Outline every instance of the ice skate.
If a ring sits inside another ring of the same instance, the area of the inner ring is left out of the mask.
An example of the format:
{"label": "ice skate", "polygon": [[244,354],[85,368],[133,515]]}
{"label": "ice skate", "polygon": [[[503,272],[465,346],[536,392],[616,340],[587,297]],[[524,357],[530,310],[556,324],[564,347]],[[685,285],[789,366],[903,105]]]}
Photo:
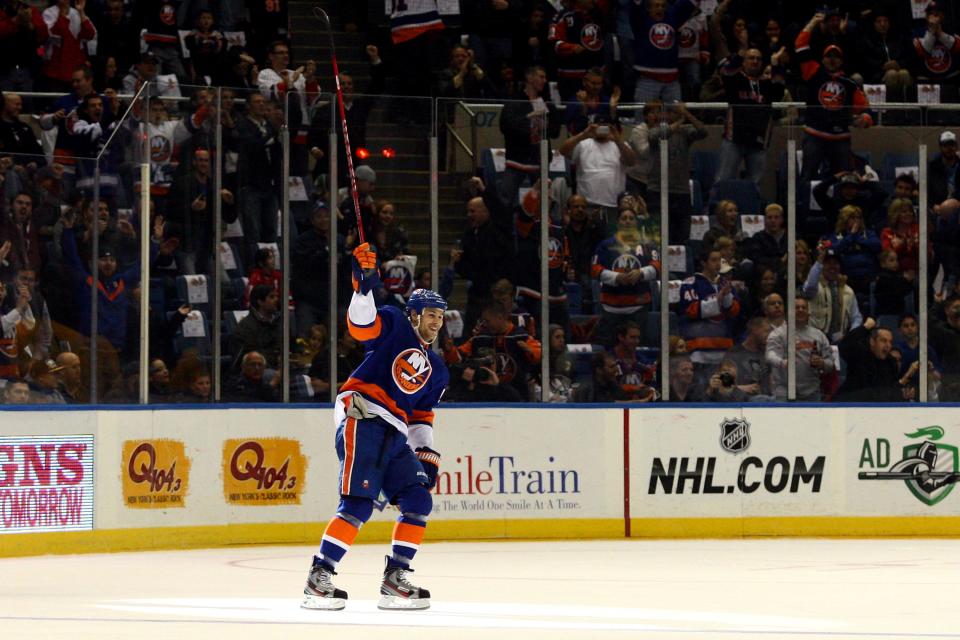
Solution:
{"label": "ice skate", "polygon": [[416,586],[409,581],[408,574],[413,572],[412,569],[396,566],[391,567],[387,556],[387,565],[385,569],[380,591],[381,597],[378,603],[378,608],[388,610],[418,610],[430,608],[430,594],[428,590]]}
{"label": "ice skate", "polygon": [[335,587],[332,582],[332,576],[337,574],[316,561],[310,570],[304,592],[304,599],[300,607],[308,609],[333,610],[341,610],[345,607],[348,596],[346,592]]}

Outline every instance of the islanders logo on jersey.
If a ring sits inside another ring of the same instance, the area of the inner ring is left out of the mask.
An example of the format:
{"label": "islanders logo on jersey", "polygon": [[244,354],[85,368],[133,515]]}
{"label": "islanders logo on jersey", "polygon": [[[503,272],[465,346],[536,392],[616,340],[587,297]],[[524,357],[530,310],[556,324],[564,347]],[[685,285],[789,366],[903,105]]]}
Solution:
{"label": "islanders logo on jersey", "polygon": [[587,50],[597,52],[603,47],[603,41],[600,27],[594,23],[588,23],[582,28],[580,37],[581,43]]}
{"label": "islanders logo on jersey", "polygon": [[676,38],[675,30],[669,23],[660,22],[653,25],[649,32],[649,41],[657,48],[663,50],[670,50],[674,45]]}
{"label": "islanders logo on jersey", "polygon": [[176,25],[176,11],[173,5],[166,3],[160,8],[159,18],[162,23],[166,25]]}
{"label": "islanders logo on jersey", "polygon": [[615,259],[612,265],[612,270],[619,273],[624,272],[628,272],[636,269],[640,269],[642,266],[637,256],[631,253],[623,253]]}
{"label": "islanders logo on jersey", "polygon": [[172,153],[172,146],[171,142],[167,137],[160,135],[151,136],[150,143],[150,156],[152,162],[165,162],[171,159]]}
{"label": "islanders logo on jersey", "polygon": [[946,73],[950,69],[952,62],[952,57],[949,50],[941,44],[937,43],[926,59],[925,64],[929,71],[936,74],[941,74]]}
{"label": "islanders logo on jersey", "polygon": [[406,394],[411,395],[423,389],[432,374],[432,368],[428,356],[418,348],[409,348],[397,355],[393,362],[391,369],[393,379],[397,387]]}
{"label": "islanders logo on jersey", "polygon": [[550,269],[557,269],[561,267],[563,263],[563,248],[560,239],[551,236],[548,241],[548,265]]}
{"label": "islanders logo on jersey", "polygon": [[690,49],[695,48],[698,43],[698,33],[692,28],[685,25],[679,29],[679,46],[683,49]]}
{"label": "islanders logo on jersey", "polygon": [[834,80],[823,83],[818,93],[819,103],[828,109],[838,109],[844,106],[845,98],[845,90],[843,84]]}

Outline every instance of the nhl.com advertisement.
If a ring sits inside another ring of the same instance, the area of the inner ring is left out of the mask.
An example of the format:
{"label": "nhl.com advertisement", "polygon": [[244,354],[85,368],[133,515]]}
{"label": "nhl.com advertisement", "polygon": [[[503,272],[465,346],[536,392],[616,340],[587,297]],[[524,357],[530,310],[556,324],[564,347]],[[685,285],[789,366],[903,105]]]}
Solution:
{"label": "nhl.com advertisement", "polygon": [[729,409],[725,414],[722,410],[696,412],[633,411],[631,422],[631,502],[633,515],[641,517],[714,517],[776,515],[824,515],[834,510],[833,488],[840,479],[836,457],[831,455],[829,422],[815,420],[803,427],[799,421],[787,421],[769,411]]}

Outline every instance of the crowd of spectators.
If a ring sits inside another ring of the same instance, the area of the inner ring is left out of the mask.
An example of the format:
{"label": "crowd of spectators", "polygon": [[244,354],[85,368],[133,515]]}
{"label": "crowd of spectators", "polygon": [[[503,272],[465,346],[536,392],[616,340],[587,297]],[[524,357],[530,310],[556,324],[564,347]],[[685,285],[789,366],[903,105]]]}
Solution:
{"label": "crowd of spectators", "polygon": [[[363,348],[346,333],[337,336],[336,372],[328,350],[329,264],[334,253],[340,305],[349,299],[349,254],[362,234],[378,248],[383,276],[378,302],[401,305],[415,286],[431,286],[449,297],[461,280],[467,293],[438,342],[452,374],[448,400],[514,402],[537,399],[545,383],[554,402],[681,401],[742,402],[786,398],[788,350],[796,349],[798,399],[917,400],[919,286],[930,291],[930,397],[960,398],[959,202],[956,198],[957,136],[945,126],[927,170],[929,211],[918,211],[918,181],[906,171],[883,181],[853,145],[853,129],[879,126],[867,87],[881,86],[887,101],[916,102],[920,84],[936,84],[945,103],[957,95],[960,11],[955,2],[890,1],[836,3],[679,0],[482,0],[462,4],[459,21],[403,40],[386,37],[357,6],[344,9],[346,29],[362,31],[361,60],[370,85],[357,87],[349,71],[340,77],[353,146],[358,199],[351,198],[342,130],[335,129],[339,183],[330,183],[326,150],[333,104],[321,98],[318,62],[293,60],[285,3],[57,0],[45,9],[8,1],[0,15],[0,46],[2,223],[0,227],[0,369],[6,401],[47,402],[83,402],[89,397],[93,359],[99,400],[137,402],[140,342],[149,347],[149,399],[159,402],[208,402],[215,370],[227,401],[277,401],[286,387],[297,400],[323,399],[363,356]],[[429,114],[396,108],[373,116],[380,92],[506,102],[497,120],[505,151],[502,170],[467,176],[464,231],[437,283],[417,264],[404,223],[414,216],[364,162],[370,118],[420,125]],[[783,116],[802,126],[798,219],[795,346],[787,345],[786,188],[769,189],[772,124]],[[304,196],[291,203],[290,237],[283,237],[279,220],[285,128],[290,131],[289,172],[304,184]],[[710,179],[718,186],[735,181],[739,191],[702,190],[694,157],[720,123],[723,129]],[[548,219],[540,219],[540,142],[548,139],[566,165],[546,186]],[[540,225],[548,224],[549,291],[540,291]],[[150,276],[150,336],[140,336],[141,277]],[[660,352],[659,304],[671,305],[670,353]],[[291,298],[282,300],[280,249],[289,242]],[[729,103],[722,117],[684,105],[699,100]],[[667,205],[669,256],[660,253],[660,207]],[[540,344],[540,300],[549,303],[549,345]],[[798,118],[772,106],[785,99],[808,104]],[[223,359],[212,361],[214,325],[223,328]],[[922,247],[929,251],[930,282],[917,282]],[[214,211],[224,222],[225,245],[214,248]],[[150,185],[142,185],[135,165],[149,156]],[[291,346],[283,345],[283,314],[292,317]],[[671,373],[669,397],[659,397],[662,371]],[[552,380],[539,380],[542,357],[550,358]],[[138,210],[142,190],[151,192],[151,211]],[[929,238],[919,238],[919,216],[928,216]],[[141,264],[140,240],[147,234],[149,264]],[[284,352],[292,350],[290,379],[284,379]],[[129,99],[150,82],[150,100]],[[659,291],[664,268],[676,287]],[[331,237],[331,202],[336,202],[337,234]],[[217,279],[223,285],[218,308],[211,296]],[[220,274],[212,269],[216,249],[224,257]],[[54,99],[30,95],[39,89],[60,95]]]}

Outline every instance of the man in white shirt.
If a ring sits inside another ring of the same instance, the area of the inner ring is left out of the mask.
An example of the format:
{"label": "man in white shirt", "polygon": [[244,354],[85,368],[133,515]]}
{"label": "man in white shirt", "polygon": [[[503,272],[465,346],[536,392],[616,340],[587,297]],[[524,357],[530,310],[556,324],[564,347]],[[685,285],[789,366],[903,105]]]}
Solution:
{"label": "man in white shirt", "polygon": [[591,124],[578,134],[567,139],[558,150],[576,165],[577,179],[577,193],[585,198],[591,207],[599,207],[603,214],[603,219],[616,220],[617,196],[625,190],[626,182],[626,167],[632,165],[637,161],[636,154],[622,139],[619,125],[604,114],[597,114]]}

